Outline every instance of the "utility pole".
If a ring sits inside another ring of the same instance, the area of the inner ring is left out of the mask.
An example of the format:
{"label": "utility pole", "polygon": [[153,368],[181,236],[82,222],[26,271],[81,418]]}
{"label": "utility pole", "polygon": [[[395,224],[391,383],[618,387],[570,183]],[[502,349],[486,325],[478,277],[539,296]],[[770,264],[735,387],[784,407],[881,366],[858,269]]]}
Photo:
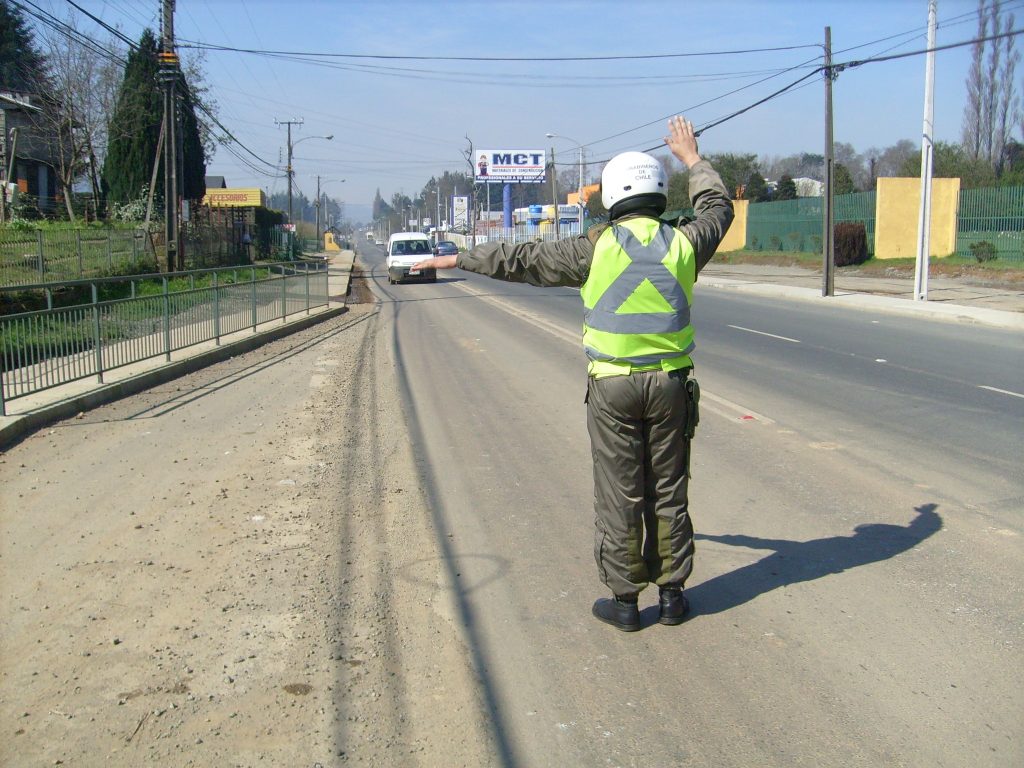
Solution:
{"label": "utility pole", "polygon": [[292,125],[302,125],[305,120],[301,119],[286,121],[275,120],[276,125],[287,125],[287,178],[288,200],[289,240],[289,258],[294,258],[294,237],[295,233],[294,229],[295,225],[293,214],[293,147],[291,135],[291,131]]}
{"label": "utility pole", "polygon": [[179,76],[179,60],[174,48],[174,32],[173,27],[175,0],[162,0],[162,51],[158,54],[159,64],[159,76],[164,88],[164,159],[165,181],[165,234],[168,272],[183,268],[183,255],[179,250],[178,193],[177,173],[178,165],[176,83]]}
{"label": "utility pole", "polygon": [[320,218],[321,196],[321,192],[320,175],[317,175],[317,191],[315,208],[316,206],[316,228],[317,250],[321,249],[320,243],[321,239],[320,226],[321,216]]}
{"label": "utility pole", "polygon": [[469,221],[470,243],[470,248],[475,247],[475,232],[476,226],[474,218],[474,211],[476,200],[476,186],[473,159],[473,142],[468,136],[464,136],[469,144],[468,150],[463,154],[469,166],[469,176],[471,183],[472,194],[470,196],[470,202],[468,214]]}
{"label": "utility pole", "polygon": [[555,152],[553,144],[551,150],[551,186],[553,210],[553,222],[555,239],[557,240],[559,236],[559,219],[558,210],[557,187],[555,159]]}
{"label": "utility pole", "polygon": [[834,254],[834,164],[832,96],[832,85],[833,79],[831,51],[831,29],[827,26],[825,30],[824,63],[825,91],[825,148],[823,200],[823,235],[822,239],[823,253],[823,271],[822,296],[834,296],[834,271],[835,267]]}
{"label": "utility pole", "polygon": [[914,301],[927,301],[927,292],[930,250],[931,195],[932,189],[933,149],[934,93],[934,52],[936,24],[936,0],[929,0],[927,44],[925,90],[921,164],[921,184],[918,239],[915,267]]}

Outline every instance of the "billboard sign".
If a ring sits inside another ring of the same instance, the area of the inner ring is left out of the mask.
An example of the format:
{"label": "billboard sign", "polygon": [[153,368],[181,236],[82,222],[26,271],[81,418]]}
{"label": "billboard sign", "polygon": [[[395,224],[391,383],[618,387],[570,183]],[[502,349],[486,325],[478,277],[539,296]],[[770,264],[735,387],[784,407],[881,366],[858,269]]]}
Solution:
{"label": "billboard sign", "polygon": [[453,228],[457,231],[466,231],[468,228],[468,196],[455,196],[453,199]]}
{"label": "billboard sign", "polygon": [[266,207],[266,200],[263,190],[259,188],[214,188],[208,190],[203,199],[203,204],[212,207]]}
{"label": "billboard sign", "polygon": [[474,178],[477,183],[495,182],[500,183],[543,183],[545,178],[546,159],[545,150],[479,150],[474,152]]}

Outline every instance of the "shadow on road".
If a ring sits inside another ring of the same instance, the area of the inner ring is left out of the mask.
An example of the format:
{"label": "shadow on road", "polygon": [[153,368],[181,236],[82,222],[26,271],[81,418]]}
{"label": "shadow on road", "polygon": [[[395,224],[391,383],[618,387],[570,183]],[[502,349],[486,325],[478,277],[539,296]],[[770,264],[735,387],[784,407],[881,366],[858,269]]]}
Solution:
{"label": "shadow on road", "polygon": [[802,542],[779,539],[767,539],[739,534],[733,535],[696,534],[696,539],[755,549],[775,550],[772,554],[756,562],[715,577],[686,590],[692,607],[692,616],[716,614],[739,606],[777,588],[817,579],[864,565],[889,559],[911,549],[940,530],[943,521],[936,511],[937,505],[929,503],[915,508],[917,515],[907,526],[876,523],[857,526],[852,535],[830,537]]}

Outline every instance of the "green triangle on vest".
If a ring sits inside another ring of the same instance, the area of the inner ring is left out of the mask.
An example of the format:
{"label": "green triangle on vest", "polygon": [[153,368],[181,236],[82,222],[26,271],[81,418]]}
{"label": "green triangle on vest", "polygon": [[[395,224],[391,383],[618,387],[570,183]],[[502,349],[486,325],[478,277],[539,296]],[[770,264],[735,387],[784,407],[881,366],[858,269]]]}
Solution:
{"label": "green triangle on vest", "polygon": [[632,314],[665,313],[674,311],[672,307],[648,278],[644,278],[630,295],[616,311],[616,314]]}

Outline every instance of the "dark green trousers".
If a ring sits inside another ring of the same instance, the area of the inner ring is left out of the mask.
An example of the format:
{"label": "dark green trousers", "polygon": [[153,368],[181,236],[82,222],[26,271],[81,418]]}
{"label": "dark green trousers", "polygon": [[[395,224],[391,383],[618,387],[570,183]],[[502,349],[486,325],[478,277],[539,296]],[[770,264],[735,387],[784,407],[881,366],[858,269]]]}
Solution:
{"label": "dark green trousers", "polygon": [[694,550],[693,529],[689,515],[687,495],[690,441],[686,438],[687,402],[685,383],[688,370],[670,372],[654,371],[589,380],[587,400],[594,469],[596,531],[595,554],[600,577],[615,595],[637,594],[650,583],[681,586],[692,571]]}

